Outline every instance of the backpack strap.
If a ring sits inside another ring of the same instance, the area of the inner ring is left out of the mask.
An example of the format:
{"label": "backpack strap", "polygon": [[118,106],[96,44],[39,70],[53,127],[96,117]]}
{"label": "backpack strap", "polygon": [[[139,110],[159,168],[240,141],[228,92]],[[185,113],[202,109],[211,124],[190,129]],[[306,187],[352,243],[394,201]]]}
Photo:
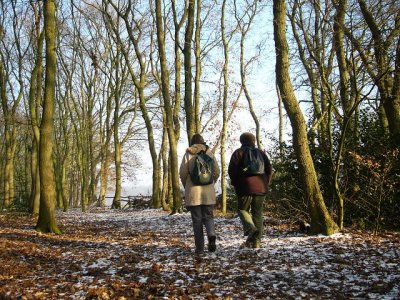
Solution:
{"label": "backpack strap", "polygon": [[[197,156],[201,153],[203,152],[204,153],[206,152],[204,150],[200,150],[198,153],[194,154],[193,155],[195,159],[196,157]],[[191,175],[190,166],[188,162],[188,171],[190,177]],[[185,153],[188,155],[189,155],[189,153]]]}

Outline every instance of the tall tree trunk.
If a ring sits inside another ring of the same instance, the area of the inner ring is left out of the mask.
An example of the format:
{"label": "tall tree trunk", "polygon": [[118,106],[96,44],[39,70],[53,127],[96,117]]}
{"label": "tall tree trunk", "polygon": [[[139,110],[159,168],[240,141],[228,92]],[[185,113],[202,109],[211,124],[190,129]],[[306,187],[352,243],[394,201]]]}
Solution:
{"label": "tall tree trunk", "polygon": [[9,106],[6,91],[6,76],[3,63],[0,57],[0,96],[4,119],[5,153],[5,162],[3,172],[4,180],[3,185],[4,183],[3,190],[4,194],[3,207],[8,208],[11,204],[14,198],[14,179],[13,175],[14,169],[15,152],[16,148],[16,143],[15,110],[18,104],[19,103],[14,103],[10,110]]}
{"label": "tall tree trunk", "polygon": [[330,235],[338,231],[338,227],[331,217],[325,205],[324,201],[317,178],[313,162],[308,144],[306,123],[300,107],[294,93],[289,74],[289,51],[286,36],[286,5],[285,0],[274,0],[273,4],[274,22],[274,36],[276,52],[276,76],[283,103],[288,114],[293,130],[293,145],[296,155],[305,195],[309,203],[311,220],[311,233],[321,233],[326,235]]}
{"label": "tall tree trunk", "polygon": [[[121,202],[122,188],[121,159],[121,144],[119,141],[118,137],[117,138],[118,134],[114,134],[114,139],[115,155],[114,160],[115,158],[115,192],[112,205],[112,208],[119,209],[121,209]],[[115,131],[118,132],[118,130]]]}
{"label": "tall tree trunk", "polygon": [[[161,159],[162,161],[162,183],[161,198],[160,200],[162,204],[163,210],[167,211],[168,210],[169,210],[168,200],[169,188],[169,162],[168,157],[169,159],[168,150],[168,135],[167,131],[164,126],[163,130],[162,141],[160,152]],[[160,163],[161,165],[161,160]]]}
{"label": "tall tree trunk", "polygon": [[180,34],[180,30],[183,26],[188,14],[187,6],[187,2],[185,1],[184,13],[178,23],[176,8],[175,7],[175,0],[172,0],[173,9],[174,25],[175,30],[174,34],[175,38],[174,47],[175,59],[174,57],[175,76],[175,80],[174,85],[175,89],[174,94],[175,94],[175,98],[173,110],[173,117],[175,132],[175,136],[177,140],[179,140],[180,134],[180,118],[179,120],[181,105],[181,67],[182,69],[181,60],[181,55]]}
{"label": "tall tree trunk", "polygon": [[161,6],[161,0],[155,0],[156,4],[156,15],[157,37],[159,52],[161,70],[162,92],[165,107],[167,128],[168,128],[168,134],[170,149],[170,154],[171,158],[170,162],[172,186],[173,204],[172,214],[182,211],[182,200],[180,191],[179,174],[177,147],[177,141],[174,128],[173,113],[173,107],[171,101],[169,85],[169,72],[167,62],[167,58],[165,50],[165,37]]}
{"label": "tall tree trunk", "polygon": [[[344,127],[350,129],[349,131],[354,132],[355,123],[350,121],[352,120],[350,115],[353,105],[350,98],[349,91],[349,79],[350,81],[344,46],[344,24],[347,2],[346,0],[338,0],[336,4],[336,12],[334,17],[333,34],[333,43],[335,50],[338,63],[340,82],[340,98],[342,103],[344,118],[347,122],[348,126]],[[344,212],[344,198],[339,188],[338,173],[339,164],[336,164],[336,170],[334,180],[335,193],[338,201],[338,224],[340,229],[343,230]],[[338,155],[342,153],[343,148],[346,137],[345,131],[342,129],[343,140]],[[350,136],[350,140],[356,140],[354,136]],[[338,156],[336,160],[340,161],[342,157]],[[348,149],[351,151],[354,149]]]}
{"label": "tall tree trunk", "polygon": [[66,160],[65,159],[62,163],[61,178],[61,194],[63,206],[62,205],[64,213],[65,212],[67,211],[69,207],[69,203],[68,201],[69,197],[69,193],[66,175],[67,171],[67,165],[68,165]]}
{"label": "tall tree trunk", "polygon": [[130,74],[134,83],[137,92],[139,96],[139,104],[143,119],[144,120],[147,132],[147,137],[152,163],[152,207],[157,208],[161,207],[160,194],[160,185],[161,177],[154,136],[154,132],[153,127],[146,103],[145,89],[147,84],[147,63],[144,54],[140,47],[140,42],[141,34],[135,36],[135,30],[139,29],[140,32],[142,28],[136,28],[132,27],[127,17],[128,13],[131,9],[130,4],[129,4],[125,13],[122,13],[116,5],[110,2],[110,3],[124,21],[126,25],[128,35],[130,40],[134,46],[134,49],[140,70],[139,75],[136,75],[127,52],[121,39],[120,34],[118,31],[119,23],[115,25],[113,24],[111,16],[107,16],[111,26],[111,30],[114,32],[115,38],[119,45],[124,56]]}
{"label": "tall tree trunk", "polygon": [[55,92],[56,64],[56,31],[55,0],[44,0],[44,20],[46,44],[46,69],[45,86],[43,108],[43,112],[40,129],[39,165],[41,183],[40,204],[39,215],[36,227],[36,230],[40,232],[48,232],[60,234],[61,232],[56,223],[55,216],[55,189],[54,172],[52,156],[53,148],[53,133],[54,129],[53,118],[54,114]]}
{"label": "tall tree trunk", "polygon": [[6,155],[5,155],[4,178],[4,207],[7,208],[11,205],[14,199],[14,185],[13,174],[14,170],[15,148],[15,126],[10,115],[5,118],[5,134],[4,132],[5,138],[5,149]]}
{"label": "tall tree trunk", "polygon": [[227,176],[227,170],[225,153],[226,151],[226,142],[228,127],[228,103],[229,79],[229,75],[228,71],[229,67],[229,43],[226,37],[225,26],[225,18],[226,0],[223,0],[221,14],[221,32],[224,54],[223,77],[223,81],[222,116],[221,146],[221,191],[222,213],[226,214],[227,202],[227,183],[225,179]]}
{"label": "tall tree trunk", "polygon": [[108,184],[109,167],[111,163],[111,155],[110,146],[111,138],[113,133],[110,124],[111,120],[112,106],[112,97],[109,96],[107,99],[106,108],[106,114],[105,125],[104,123],[105,128],[104,132],[101,136],[104,140],[101,147],[101,155],[102,155],[101,159],[100,180],[100,190],[99,195],[98,206],[102,207],[106,207],[106,196],[107,192]]}
{"label": "tall tree trunk", "polygon": [[201,55],[201,0],[197,0],[196,5],[197,3],[196,17],[195,40],[195,69],[194,92],[194,98],[193,102],[194,106],[194,123],[195,121],[194,127],[196,133],[200,133],[202,129],[200,117],[200,81],[202,72]]}
{"label": "tall tree trunk", "polygon": [[[112,205],[112,208],[121,209],[121,199],[122,186],[121,163],[121,150],[122,152],[119,134],[120,117],[120,113],[119,111],[120,107],[119,98],[119,93],[115,90],[115,96],[114,103],[115,101],[114,120],[113,128],[114,136],[114,151],[115,173],[115,192]],[[116,68],[116,77],[118,78],[118,68]],[[118,79],[115,81],[118,82]]]}
{"label": "tall tree trunk", "polygon": [[[244,21],[244,17],[240,17],[235,12],[236,19],[241,32],[240,47],[240,70],[241,82],[245,97],[248,103],[250,113],[255,125],[256,136],[256,140],[258,148],[263,148],[262,146],[260,132],[261,130],[259,121],[254,109],[253,104],[253,100],[248,89],[246,79],[247,67],[249,64],[245,62],[245,42],[247,34],[257,13],[257,5],[258,1],[254,0],[253,2],[249,3],[244,14],[248,19]],[[235,10],[237,9],[235,6]]]}
{"label": "tall tree trunk", "polygon": [[[373,77],[380,93],[380,97],[386,114],[390,134],[395,146],[400,144],[400,77],[399,72],[395,72],[399,69],[400,61],[400,40],[398,37],[400,30],[400,22],[397,22],[400,14],[397,14],[397,19],[391,32],[387,33],[387,37],[383,37],[381,27],[375,20],[372,13],[364,0],[358,0],[358,2],[365,20],[372,34],[376,62],[377,76]],[[396,43],[396,54],[395,71],[390,68],[389,64],[389,47],[392,43]]]}
{"label": "tall tree trunk", "polygon": [[[32,126],[33,137],[32,142],[31,165],[32,186],[30,199],[31,207],[31,211],[33,215],[38,215],[39,211],[40,197],[40,179],[38,159],[38,153],[40,138],[40,130],[39,125],[40,119],[39,110],[42,97],[42,75],[43,71],[42,58],[44,36],[44,32],[37,28],[36,32],[38,33],[37,53],[36,57],[35,66],[32,72],[30,83],[29,100],[29,109]],[[39,20],[37,20],[37,27],[41,26]]]}
{"label": "tall tree trunk", "polygon": [[161,208],[160,193],[160,183],[161,179],[160,168],[156,150],[153,129],[146,105],[146,102],[144,92],[144,86],[139,89],[140,106],[147,130],[147,136],[149,143],[150,152],[152,160],[153,167],[152,186],[152,208]]}
{"label": "tall tree trunk", "polygon": [[39,150],[38,143],[34,140],[32,140],[31,166],[32,186],[31,188],[30,207],[32,215],[36,215],[35,216],[39,214],[40,196],[40,177],[38,159],[38,148]]}
{"label": "tall tree trunk", "polygon": [[280,160],[283,160],[284,156],[284,119],[282,105],[282,98],[279,89],[278,85],[276,84],[277,95],[278,99],[278,103],[279,123],[279,132],[278,136],[279,148],[279,156]]}
{"label": "tall tree trunk", "polygon": [[[195,121],[195,114],[193,105],[192,92],[192,40],[194,28],[195,6],[195,0],[188,0],[188,17],[185,35],[185,41],[183,51],[184,56],[185,84],[184,104],[186,120],[187,135],[189,144],[191,138],[195,132],[196,128]],[[155,1],[158,2],[158,0]]]}
{"label": "tall tree trunk", "polygon": [[109,149],[104,147],[104,149],[105,149],[103,153],[104,157],[102,158],[100,174],[100,190],[99,195],[98,206],[103,207],[103,209],[106,205],[106,197],[108,185],[108,171],[110,164],[111,157]]}

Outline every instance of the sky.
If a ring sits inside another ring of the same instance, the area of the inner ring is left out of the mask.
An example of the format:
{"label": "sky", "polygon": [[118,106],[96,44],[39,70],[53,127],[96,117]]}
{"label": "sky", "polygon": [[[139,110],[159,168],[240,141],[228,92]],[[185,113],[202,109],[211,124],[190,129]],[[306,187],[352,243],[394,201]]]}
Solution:
{"label": "sky", "polygon": [[[263,40],[264,50],[258,61],[252,64],[246,79],[248,89],[253,101],[254,108],[259,119],[262,130],[278,138],[278,101],[275,86],[275,58],[272,19],[272,5],[267,5],[264,9],[264,13],[256,17],[247,38],[245,48],[245,59],[249,59],[254,54],[254,45]],[[147,195],[151,193],[151,181],[152,183],[151,173],[152,167],[149,150],[145,152],[141,151],[138,154],[143,164],[140,169],[135,170],[135,178],[125,178],[123,186],[123,195],[143,194]],[[242,93],[240,104],[244,109],[236,112],[230,122],[231,130],[233,133],[229,142],[230,146],[227,150],[226,157],[228,164],[231,154],[235,149],[240,147],[239,137],[242,132],[250,132],[255,133],[255,126],[249,111],[247,101]],[[231,53],[230,64],[232,70],[229,76],[231,82],[240,82],[240,74],[237,50]],[[181,124],[181,137],[178,147],[179,165],[188,145],[187,144],[185,131],[185,124]],[[203,134],[206,141],[215,140],[211,135],[219,135],[219,132],[207,132]],[[266,151],[271,147],[270,142],[266,136],[262,136],[261,138]],[[231,47],[237,48],[237,40],[231,42]],[[202,85],[203,92],[207,93],[207,85]],[[218,150],[216,154],[219,161],[220,154]],[[212,84],[210,88],[216,88]]]}

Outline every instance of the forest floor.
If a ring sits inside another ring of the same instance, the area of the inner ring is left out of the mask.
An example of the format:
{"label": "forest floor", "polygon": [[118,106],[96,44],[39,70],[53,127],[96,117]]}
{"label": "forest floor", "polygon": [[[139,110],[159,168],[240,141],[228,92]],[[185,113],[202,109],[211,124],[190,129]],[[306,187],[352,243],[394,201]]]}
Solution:
{"label": "forest floor", "polygon": [[266,218],[265,231],[261,249],[239,249],[243,239],[239,218],[216,217],[217,241],[217,252],[199,256],[194,255],[194,241],[189,213],[171,215],[161,210],[116,210],[95,211],[84,213],[72,210],[68,212],[57,211],[57,222],[64,233],[60,235],[38,233],[34,230],[35,220],[24,214],[0,213],[0,299],[314,299],[400,299],[400,235],[393,233],[374,235],[365,232],[351,231],[330,236],[308,236],[300,233],[287,224]]}

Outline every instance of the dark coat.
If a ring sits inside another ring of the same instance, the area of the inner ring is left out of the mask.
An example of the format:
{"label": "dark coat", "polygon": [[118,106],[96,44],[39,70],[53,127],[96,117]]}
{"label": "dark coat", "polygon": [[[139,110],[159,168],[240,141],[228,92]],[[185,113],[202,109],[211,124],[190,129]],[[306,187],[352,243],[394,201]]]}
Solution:
{"label": "dark coat", "polygon": [[255,147],[254,145],[244,144],[240,149],[235,150],[231,157],[228,169],[228,173],[231,180],[231,183],[234,187],[237,195],[241,196],[250,195],[262,195],[268,193],[268,185],[271,179],[272,175],[272,166],[267,156],[263,151],[259,150],[262,154],[264,161],[265,173],[260,175],[248,175],[244,173],[243,169],[242,160],[244,152],[244,147]]}

